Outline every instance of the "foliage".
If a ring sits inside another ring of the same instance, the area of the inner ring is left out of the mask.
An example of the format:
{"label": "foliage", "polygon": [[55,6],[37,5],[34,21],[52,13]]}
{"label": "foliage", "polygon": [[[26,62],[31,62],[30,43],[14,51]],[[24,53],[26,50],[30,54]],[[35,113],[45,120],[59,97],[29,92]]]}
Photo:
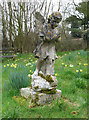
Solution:
{"label": "foliage", "polygon": [[76,15],[72,15],[68,18],[66,18],[66,22],[67,22],[71,23],[71,28],[69,30],[71,31],[72,37],[78,38],[77,37],[81,38],[82,36],[81,37],[82,33],[82,30],[78,28],[81,26],[81,19],[75,16]]}
{"label": "foliage", "polygon": [[88,10],[88,1],[84,2],[80,2],[78,6],[77,5],[76,9],[81,15],[81,12],[84,16],[84,18],[82,18],[82,25],[84,25],[84,31],[87,27],[89,18],[88,19],[89,16],[87,15],[88,13],[87,8]]}
{"label": "foliage", "polygon": [[[39,12],[43,14],[43,19],[46,18],[47,20],[50,10],[52,13],[54,5],[53,5],[54,3],[50,0],[50,2],[47,2],[47,0],[44,0],[40,1],[39,0],[35,1],[23,2],[18,2],[16,3],[12,1],[13,2],[6,2],[0,3],[1,13],[1,17],[3,18],[0,18],[2,20],[2,24],[1,25],[3,37],[2,35],[2,42],[3,48],[8,47],[13,47],[18,49],[22,49],[24,51],[32,52],[32,51],[34,48],[33,43],[36,44],[37,38],[35,38],[35,33],[37,33],[37,30],[38,22],[35,17],[35,13]],[[58,10],[60,7],[60,3],[59,1]],[[39,20],[41,16],[38,16]]]}
{"label": "foliage", "polygon": [[89,29],[88,29],[84,31],[83,35],[83,39],[87,41],[89,40]]}
{"label": "foliage", "polygon": [[[17,70],[17,71],[10,72],[9,79],[9,87],[16,89],[19,89],[25,87],[30,86],[30,78],[28,78],[26,71],[21,71]],[[24,70],[24,67],[21,68]]]}
{"label": "foliage", "polygon": [[[20,94],[19,90],[15,89],[15,88],[3,89],[2,93],[2,103],[3,101],[2,108],[2,114],[3,118],[48,118],[52,119],[53,118],[87,118],[87,81],[89,77],[87,74],[87,51],[80,50],[78,51],[74,51],[58,52],[58,54],[57,52],[58,58],[55,62],[55,75],[57,78],[58,82],[57,89],[60,89],[62,92],[62,96],[60,100],[57,99],[50,104],[49,104],[42,106],[36,106],[31,108],[29,107],[30,103],[30,99],[28,100],[25,99],[20,96]],[[29,83],[28,84],[26,87],[30,85],[30,79],[28,75],[33,73],[36,67],[37,59],[36,60],[33,56],[33,54],[23,54],[19,56],[13,61],[13,59],[9,59],[5,60],[4,61],[2,64],[2,82],[4,87],[4,80],[7,86],[9,82],[8,76],[9,74],[10,76],[9,77],[14,79],[14,74],[16,73],[15,77],[16,75],[19,79],[20,72],[23,80],[24,77],[28,78]],[[13,82],[13,84],[17,84],[19,82],[15,81],[17,82]],[[17,64],[16,68],[15,68],[14,64]],[[10,74],[12,70],[12,72],[11,76]],[[12,65],[13,62],[13,67],[11,67]],[[22,75],[23,72],[24,75]]]}

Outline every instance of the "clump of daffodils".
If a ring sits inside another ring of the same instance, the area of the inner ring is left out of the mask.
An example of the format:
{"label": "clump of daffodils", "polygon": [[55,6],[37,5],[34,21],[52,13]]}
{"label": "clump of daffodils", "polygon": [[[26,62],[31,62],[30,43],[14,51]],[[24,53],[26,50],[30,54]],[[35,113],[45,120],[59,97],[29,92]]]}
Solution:
{"label": "clump of daffodils", "polygon": [[85,63],[84,66],[87,66],[89,64]]}
{"label": "clump of daffodils", "polygon": [[16,68],[17,66],[17,64],[13,64],[13,62],[10,67],[12,67]]}
{"label": "clump of daffodils", "polygon": [[26,66],[31,65],[31,63],[27,63]]}
{"label": "clump of daffodils", "polygon": [[77,73],[80,72],[84,71],[81,69],[80,70],[76,70]]}

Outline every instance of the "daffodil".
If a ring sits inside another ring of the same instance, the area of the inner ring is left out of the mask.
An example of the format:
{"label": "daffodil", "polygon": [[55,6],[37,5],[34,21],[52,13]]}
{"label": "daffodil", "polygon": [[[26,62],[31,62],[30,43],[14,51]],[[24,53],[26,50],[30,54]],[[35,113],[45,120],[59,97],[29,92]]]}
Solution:
{"label": "daffodil", "polygon": [[81,63],[78,64],[81,65]]}
{"label": "daffodil", "polygon": [[13,65],[10,66],[13,67]]}
{"label": "daffodil", "polygon": [[56,76],[58,76],[57,72],[55,75]]}
{"label": "daffodil", "polygon": [[15,64],[14,67],[15,68],[16,68]]}
{"label": "daffodil", "polygon": [[9,67],[9,64],[6,65]]}
{"label": "daffodil", "polygon": [[37,63],[37,60],[34,62]]}
{"label": "daffodil", "polygon": [[31,69],[30,72],[32,72]]}
{"label": "daffodil", "polygon": [[80,72],[82,72],[82,69],[80,69]]}
{"label": "daffodil", "polygon": [[71,64],[68,66],[73,67],[73,65]]}
{"label": "daffodil", "polygon": [[77,53],[80,54],[80,52]]}
{"label": "daffodil", "polygon": [[31,65],[31,63],[27,63],[26,66]]}
{"label": "daffodil", "polygon": [[64,66],[67,67],[67,65]]}
{"label": "daffodil", "polygon": [[4,69],[6,66],[7,65],[4,65]]}
{"label": "daffodil", "polygon": [[76,72],[79,72],[79,70],[76,70]]}
{"label": "daffodil", "polygon": [[28,77],[31,77],[30,73],[29,75],[28,73]]}
{"label": "daffodil", "polygon": [[64,65],[64,63],[61,64]]}

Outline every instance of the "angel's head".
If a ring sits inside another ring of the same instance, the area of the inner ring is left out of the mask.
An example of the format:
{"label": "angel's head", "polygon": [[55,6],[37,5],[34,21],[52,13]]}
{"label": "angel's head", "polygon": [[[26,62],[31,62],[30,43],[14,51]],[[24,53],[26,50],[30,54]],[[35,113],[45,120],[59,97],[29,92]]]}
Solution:
{"label": "angel's head", "polygon": [[52,13],[50,16],[49,14],[48,23],[52,25],[51,26],[53,29],[58,26],[58,25],[62,19],[62,16],[60,12],[56,12]]}

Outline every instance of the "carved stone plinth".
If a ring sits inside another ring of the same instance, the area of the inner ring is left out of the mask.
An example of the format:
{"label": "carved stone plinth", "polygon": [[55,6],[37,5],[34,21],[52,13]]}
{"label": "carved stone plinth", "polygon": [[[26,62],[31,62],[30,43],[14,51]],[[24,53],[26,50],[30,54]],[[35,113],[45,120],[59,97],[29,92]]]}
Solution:
{"label": "carved stone plinth", "polygon": [[57,80],[55,76],[50,75],[44,76],[42,74],[38,74],[41,76],[35,76],[32,78],[30,79],[32,80],[31,83],[31,87],[23,88],[21,88],[21,96],[27,99],[30,98],[32,99],[32,102],[37,104],[38,105],[43,105],[47,103],[50,103],[57,98],[60,99],[61,95],[61,90],[56,89],[57,87]]}
{"label": "carved stone plinth", "polygon": [[51,94],[45,93],[37,92],[33,90],[29,87],[30,88],[21,88],[21,92],[20,90],[21,94],[21,96],[22,96],[27,99],[30,98],[32,99],[32,102],[36,103],[38,105],[43,105],[49,103],[50,103],[57,98],[60,99],[61,97],[61,90],[56,89],[56,92],[52,94],[51,92]]}

